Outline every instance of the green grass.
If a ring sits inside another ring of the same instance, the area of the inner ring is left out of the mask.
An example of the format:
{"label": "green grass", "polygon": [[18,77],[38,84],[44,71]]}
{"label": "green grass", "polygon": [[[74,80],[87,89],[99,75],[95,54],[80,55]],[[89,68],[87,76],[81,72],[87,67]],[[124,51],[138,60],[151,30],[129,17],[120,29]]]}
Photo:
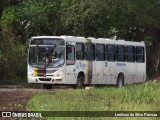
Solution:
{"label": "green grass", "polygon": [[[29,100],[27,108],[32,111],[160,111],[160,82],[157,82],[153,81],[151,82],[147,82],[142,84],[134,85],[129,85],[122,88],[118,88],[109,86],[104,87],[96,88],[95,87],[89,90],[76,89],[70,90],[61,90],[55,93],[49,93],[45,92],[39,93],[35,95]],[[104,118],[91,118],[94,119],[106,119]],[[157,119],[155,118],[144,118],[147,119]],[[131,119],[138,119],[140,119],[135,117]],[[125,119],[130,119],[130,118],[125,117],[127,118]],[[119,117],[118,119],[123,119]],[[56,118],[59,119],[61,118]],[[76,118],[71,118],[74,119]],[[82,118],[85,119],[87,118]],[[109,118],[112,119],[114,118]]]}

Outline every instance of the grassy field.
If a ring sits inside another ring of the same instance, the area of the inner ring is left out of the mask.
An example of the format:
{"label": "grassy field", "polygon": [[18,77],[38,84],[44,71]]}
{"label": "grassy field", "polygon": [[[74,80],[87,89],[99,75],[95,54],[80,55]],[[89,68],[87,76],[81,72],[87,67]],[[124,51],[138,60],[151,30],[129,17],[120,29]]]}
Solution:
{"label": "grassy field", "polygon": [[[111,86],[102,87],[98,88],[94,87],[88,90],[82,89],[61,90],[55,93],[49,93],[45,92],[39,93],[33,96],[28,103],[27,108],[28,110],[35,111],[160,111],[160,82],[151,81],[153,82],[148,82],[136,85],[130,85],[120,88],[118,88]],[[143,117],[142,119],[157,119],[159,118],[151,117]],[[108,117],[107,119],[124,119],[124,118],[119,117],[114,118],[110,118]],[[107,118],[100,118],[102,117],[97,118],[93,117],[92,118],[93,119],[97,119],[99,120],[104,119],[104,120]],[[73,119],[91,119],[91,118],[72,118]],[[136,117],[135,117],[130,118],[132,119],[140,119]],[[53,118],[55,119],[65,119],[67,118]],[[130,119],[128,116],[128,118],[126,117],[125,119]]]}

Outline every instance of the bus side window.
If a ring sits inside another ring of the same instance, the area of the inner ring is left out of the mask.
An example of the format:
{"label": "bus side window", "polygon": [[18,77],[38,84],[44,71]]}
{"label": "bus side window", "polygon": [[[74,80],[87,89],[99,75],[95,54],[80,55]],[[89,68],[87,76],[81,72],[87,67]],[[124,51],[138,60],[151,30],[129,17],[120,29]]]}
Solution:
{"label": "bus side window", "polygon": [[105,59],[105,52],[104,54],[105,49],[105,45],[101,44],[96,44],[96,60],[99,61],[104,61]]}
{"label": "bus side window", "polygon": [[70,65],[75,64],[75,47],[72,45],[67,45],[66,48],[66,56],[67,64]]}
{"label": "bus side window", "polygon": [[115,56],[116,50],[116,49],[115,45],[106,45],[107,55],[107,60],[110,61],[115,61],[116,59],[116,54]]}
{"label": "bus side window", "polygon": [[135,47],[133,46],[127,46],[126,49],[126,58],[127,62],[134,62],[135,60]]}
{"label": "bus side window", "polygon": [[126,61],[125,60],[125,46],[121,45],[118,45],[117,48],[117,61],[122,62]]}
{"label": "bus side window", "polygon": [[85,59],[89,61],[91,61],[95,60],[95,45],[90,43],[86,43],[85,46]]}
{"label": "bus side window", "polygon": [[144,56],[144,47],[136,47],[136,62],[144,62],[145,61]]}
{"label": "bus side window", "polygon": [[84,60],[84,44],[82,43],[76,43],[76,59],[79,60]]}

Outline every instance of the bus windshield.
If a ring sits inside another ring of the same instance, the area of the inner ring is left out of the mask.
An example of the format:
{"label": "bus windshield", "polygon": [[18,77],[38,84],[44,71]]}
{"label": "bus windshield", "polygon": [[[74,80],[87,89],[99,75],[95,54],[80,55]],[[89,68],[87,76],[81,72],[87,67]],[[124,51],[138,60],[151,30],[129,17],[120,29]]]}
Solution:
{"label": "bus windshield", "polygon": [[30,46],[29,51],[29,65],[32,67],[39,67],[52,68],[61,67],[64,63],[64,47],[62,46],[40,46],[36,45],[38,46]]}

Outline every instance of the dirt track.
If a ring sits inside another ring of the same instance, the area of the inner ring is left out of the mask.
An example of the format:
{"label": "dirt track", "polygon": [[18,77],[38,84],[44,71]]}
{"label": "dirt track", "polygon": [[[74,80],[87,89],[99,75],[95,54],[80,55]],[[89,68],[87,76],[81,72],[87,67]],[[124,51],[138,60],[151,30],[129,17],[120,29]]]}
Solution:
{"label": "dirt track", "polygon": [[25,111],[27,110],[26,107],[27,102],[31,96],[37,92],[41,92],[45,90],[39,89],[33,89],[17,88],[12,88],[14,89],[10,88],[8,89],[6,88],[0,88],[0,111]]}

